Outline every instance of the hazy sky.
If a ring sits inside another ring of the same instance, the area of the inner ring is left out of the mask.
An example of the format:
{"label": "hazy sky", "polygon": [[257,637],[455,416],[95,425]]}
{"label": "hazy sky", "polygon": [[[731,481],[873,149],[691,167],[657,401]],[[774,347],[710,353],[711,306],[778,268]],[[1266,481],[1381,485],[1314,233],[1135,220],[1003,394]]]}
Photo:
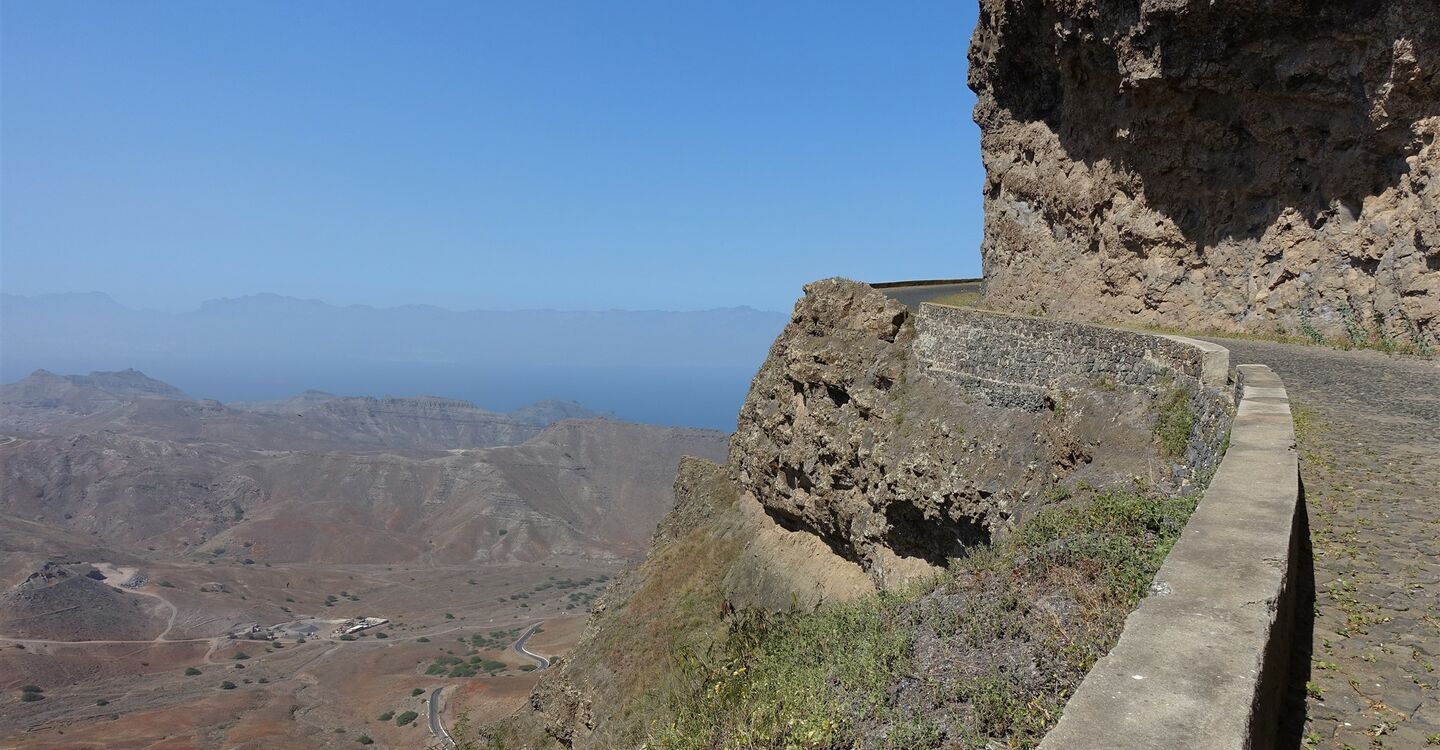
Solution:
{"label": "hazy sky", "polygon": [[127,304],[183,311],[206,299],[265,291],[342,303],[428,303],[453,308],[705,308],[736,305],[786,310],[804,281],[834,274],[869,280],[978,275],[981,169],[964,56],[976,14],[975,2],[621,2],[123,2],[34,1],[0,3],[0,287],[10,293],[104,290]]}

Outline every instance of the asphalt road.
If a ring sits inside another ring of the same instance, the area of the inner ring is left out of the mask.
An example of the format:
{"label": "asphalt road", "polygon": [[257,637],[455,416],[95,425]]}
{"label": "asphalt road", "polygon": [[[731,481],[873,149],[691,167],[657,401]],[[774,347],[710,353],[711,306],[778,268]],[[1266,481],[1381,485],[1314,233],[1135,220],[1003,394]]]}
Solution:
{"label": "asphalt road", "polygon": [[441,723],[439,716],[439,707],[441,694],[445,688],[441,686],[433,689],[430,694],[428,710],[430,731],[440,740],[443,747],[453,750],[456,744]]}
{"label": "asphalt road", "polygon": [[[451,750],[457,747],[453,739],[444,728],[439,715],[440,699],[445,687],[432,688],[428,703],[428,717],[430,730],[433,735],[440,739],[442,746]],[[530,626],[516,641],[513,645],[513,649],[518,653],[535,661],[539,670],[550,666],[550,660],[546,657],[528,650],[525,645],[528,639],[544,624],[542,620]]]}
{"label": "asphalt road", "polygon": [[918,284],[876,288],[885,295],[900,302],[913,310],[922,302],[943,296],[960,293],[979,293],[982,289],[982,281],[962,281],[955,283],[929,284]]}
{"label": "asphalt road", "polygon": [[543,621],[534,624],[523,634],[518,638],[513,647],[516,652],[537,662],[538,669],[546,669],[551,663],[548,658],[530,651],[526,649],[525,644],[530,637],[539,629]]}

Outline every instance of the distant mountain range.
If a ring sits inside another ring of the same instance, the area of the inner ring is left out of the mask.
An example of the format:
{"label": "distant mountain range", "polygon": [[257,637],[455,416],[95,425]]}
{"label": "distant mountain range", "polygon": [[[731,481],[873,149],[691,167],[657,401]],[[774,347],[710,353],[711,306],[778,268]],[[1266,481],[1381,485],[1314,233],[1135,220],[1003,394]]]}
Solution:
{"label": "distant mountain range", "polygon": [[[333,392],[388,393],[442,392],[504,411],[555,397],[577,398],[635,421],[729,428],[749,380],[787,317],[781,313],[735,308],[690,312],[656,311],[454,311],[428,306],[389,307],[341,306],[268,294],[210,301],[187,313],[132,309],[101,293],[27,296],[0,294],[0,380],[13,381],[38,368],[72,371],[143,369],[193,394],[228,401],[271,401],[313,386]],[[254,406],[258,410],[290,408],[277,404]]]}
{"label": "distant mountain range", "polygon": [[716,431],[634,424],[606,418],[574,402],[546,402],[499,414],[456,399],[343,397],[312,391],[283,401],[228,405],[195,399],[136,370],[61,376],[43,369],[0,389],[0,528],[34,522],[77,540],[139,554],[175,555],[228,547],[268,561],[333,563],[537,561],[555,557],[621,560],[643,553],[655,524],[671,505],[670,480],[682,454],[721,457],[727,437]]}
{"label": "distant mountain range", "polygon": [[546,426],[563,419],[590,419],[609,416],[572,402],[550,401],[528,405],[507,414],[485,410],[467,401],[429,396],[401,398],[344,397],[313,390],[288,399],[230,404],[197,400],[174,387],[133,370],[75,375],[60,375],[41,369],[16,382],[0,386],[0,429],[22,434],[33,431],[55,435],[115,431],[161,439],[232,444],[255,448],[354,450],[441,450],[479,448],[518,444],[539,434]]}

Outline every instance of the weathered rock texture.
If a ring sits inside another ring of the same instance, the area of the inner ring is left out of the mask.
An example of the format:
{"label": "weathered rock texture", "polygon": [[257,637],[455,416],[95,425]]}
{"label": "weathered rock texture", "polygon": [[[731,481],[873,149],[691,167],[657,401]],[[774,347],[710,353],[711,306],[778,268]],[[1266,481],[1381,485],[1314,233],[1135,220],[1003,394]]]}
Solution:
{"label": "weathered rock texture", "polygon": [[1440,2],[1421,0],[984,0],[969,56],[986,168],[984,258],[988,303],[998,309],[1228,330],[1297,331],[1306,320],[1321,332],[1339,336],[1349,323],[1433,342],[1440,333],[1440,33]]}
{"label": "weathered rock texture", "polygon": [[[917,315],[865,285],[834,279],[811,284],[752,384],[731,443],[729,465],[740,488],[754,495],[778,524],[816,534],[843,557],[861,564],[882,587],[905,581],[994,538],[1041,505],[1052,487],[1081,480],[1100,487],[1139,476],[1154,485],[1177,487],[1213,464],[1229,418],[1224,395],[1204,387],[1168,354],[1182,349],[1158,337],[926,305]],[[1185,456],[1158,457],[1153,434],[1156,401],[1175,388],[1187,390],[1194,418]]]}
{"label": "weathered rock texture", "polygon": [[[1071,488],[1144,485],[1178,490],[1214,465],[1229,422],[1229,400],[1193,349],[1162,337],[1077,324],[925,305],[916,313],[864,284],[834,278],[810,284],[751,385],[724,467],[696,459],[683,460],[675,486],[676,506],[659,526],[647,561],[621,576],[606,592],[578,645],[541,678],[527,711],[486,732],[507,747],[638,747],[655,721],[666,721],[666,686],[681,667],[677,654],[701,655],[724,634],[734,612],[806,608],[914,580],[998,537],[1039,509],[1063,501]],[[1154,433],[1158,404],[1178,393],[1188,394],[1189,436],[1179,455],[1164,455]]]}

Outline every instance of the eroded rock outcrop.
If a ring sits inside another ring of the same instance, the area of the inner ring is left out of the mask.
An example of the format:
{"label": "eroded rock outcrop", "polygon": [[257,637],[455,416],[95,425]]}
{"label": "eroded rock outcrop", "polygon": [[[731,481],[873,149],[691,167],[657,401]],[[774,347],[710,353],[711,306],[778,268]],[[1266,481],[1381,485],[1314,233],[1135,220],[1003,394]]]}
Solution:
{"label": "eroded rock outcrop", "polygon": [[1440,33],[1440,5],[1430,0],[1358,0],[1290,2],[1271,0],[984,0],[969,57],[986,169],[984,262],[990,306],[1072,317],[1239,330],[1316,330],[1337,337],[1362,325],[1402,340],[1434,342],[1440,331]]}
{"label": "eroded rock outcrop", "polygon": [[[831,278],[809,285],[750,387],[724,466],[698,459],[683,459],[674,487],[676,506],[658,526],[649,557],[614,581],[596,607],[580,643],[541,678],[526,710],[484,732],[503,747],[636,747],[671,719],[673,691],[698,664],[714,661],[733,624],[758,611],[807,610],[933,575],[953,559],[1004,536],[1037,511],[1104,488],[1183,490],[1215,463],[1229,420],[1228,395],[1201,382],[1202,368],[1181,342],[1126,331],[929,306],[915,313],[864,284]],[[1157,438],[1157,408],[1173,401],[1187,415],[1170,451]]]}
{"label": "eroded rock outcrop", "polygon": [[[863,284],[832,278],[810,285],[755,379],[741,411],[727,461],[740,488],[753,494],[780,526],[815,533],[842,557],[859,563],[883,587],[926,574],[977,545],[987,543],[1044,502],[1045,494],[1058,484],[1083,480],[1100,487],[1135,477],[1156,485],[1186,478],[1166,461],[1156,460],[1152,425],[1160,377],[1145,387],[1116,387],[1084,372],[1067,381],[1023,383],[1046,407],[1022,409],[969,381],[948,377],[916,347],[915,317],[902,305]],[[1029,365],[997,361],[984,372],[989,381],[1033,379]],[[972,345],[1001,351],[1014,345],[994,333],[982,332]],[[1194,431],[1199,442],[1219,443],[1213,429],[1205,436],[1198,426]]]}

